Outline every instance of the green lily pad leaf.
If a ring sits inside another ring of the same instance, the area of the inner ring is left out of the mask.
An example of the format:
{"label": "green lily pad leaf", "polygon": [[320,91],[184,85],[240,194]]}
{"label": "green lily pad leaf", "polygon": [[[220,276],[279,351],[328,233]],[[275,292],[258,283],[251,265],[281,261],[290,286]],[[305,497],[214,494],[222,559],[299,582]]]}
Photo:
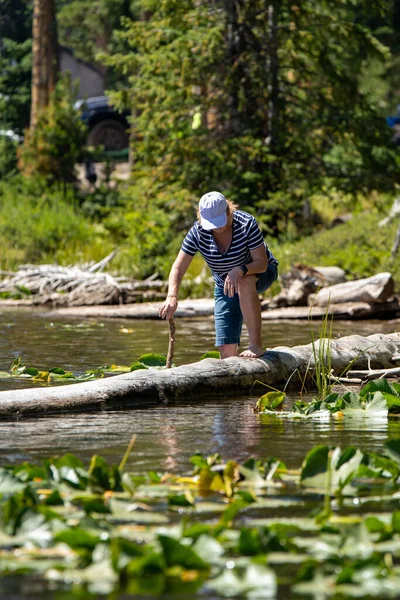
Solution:
{"label": "green lily pad leaf", "polygon": [[209,563],[204,561],[191,547],[187,546],[172,538],[165,535],[159,535],[158,539],[162,547],[167,565],[170,567],[178,565],[191,570],[205,570],[209,568]]}
{"label": "green lily pad leaf", "polygon": [[7,495],[12,494],[25,488],[27,484],[23,482],[19,479],[13,475],[6,469],[0,469],[0,495]]}
{"label": "green lily pad leaf", "polygon": [[25,543],[28,541],[38,546],[44,547],[48,546],[51,541],[53,536],[50,524],[44,515],[29,510],[22,515],[20,526],[17,533],[17,539],[23,539]]}
{"label": "green lily pad leaf", "polygon": [[132,364],[130,368],[130,371],[134,371],[139,370],[146,369],[149,367],[146,367],[143,363],[139,362],[136,362]]}
{"label": "green lily pad leaf", "polygon": [[365,386],[361,389],[360,394],[361,397],[366,397],[369,393],[373,393],[379,391],[379,392],[397,396],[400,398],[400,395],[397,394],[396,391],[386,379],[382,378],[368,382]]}
{"label": "green lily pad leaf", "polygon": [[152,524],[163,525],[168,523],[168,519],[165,514],[152,511],[147,511],[139,510],[136,503],[122,501],[114,498],[110,498],[109,505],[112,514],[106,519],[110,522],[127,523]]}
{"label": "green lily pad leaf", "polygon": [[100,537],[93,535],[89,533],[84,529],[78,527],[73,529],[66,529],[62,531],[57,532],[54,536],[54,540],[59,542],[63,542],[75,550],[84,549],[90,550],[92,551],[100,541]]}
{"label": "green lily pad leaf", "polygon": [[168,504],[171,506],[189,507],[193,507],[194,506],[194,502],[193,498],[191,498],[189,494],[182,494],[178,495],[174,495],[168,496]]}
{"label": "green lily pad leaf", "polygon": [[397,511],[393,513],[392,518],[392,529],[394,533],[400,533],[400,511]]}
{"label": "green lily pad leaf", "polygon": [[29,375],[33,377],[34,377],[38,376],[40,372],[38,369],[31,367],[25,367],[24,371],[22,372],[26,375]]}
{"label": "green lily pad leaf", "polygon": [[65,375],[66,373],[67,372],[63,369],[59,367],[55,367],[50,369],[49,368],[49,372],[58,375]]}
{"label": "green lily pad leaf", "polygon": [[208,535],[200,535],[193,546],[193,550],[197,553],[198,556],[206,562],[213,564],[224,554],[224,548],[217,540],[212,537]]}
{"label": "green lily pad leaf", "polygon": [[231,569],[225,569],[221,576],[208,582],[207,587],[221,596],[228,598],[245,597],[253,599],[262,599],[275,598],[277,590],[277,583],[275,574],[268,568],[262,565],[254,564],[249,564],[244,575]]}
{"label": "green lily pad leaf", "polygon": [[400,413],[400,398],[399,396],[386,393],[382,393],[382,396],[385,398],[387,405],[389,413],[393,414],[397,414]]}
{"label": "green lily pad leaf", "polygon": [[400,439],[393,439],[388,441],[387,441],[385,445],[385,451],[388,456],[393,459],[396,463],[400,464]]}
{"label": "green lily pad leaf", "polygon": [[306,479],[312,478],[318,475],[327,471],[328,463],[329,447],[325,445],[319,445],[309,451],[304,460],[301,472],[300,480],[303,481]]}
{"label": "green lily pad leaf", "polygon": [[257,400],[256,407],[257,411],[262,411],[266,409],[271,410],[275,409],[282,404],[286,396],[285,392],[274,391],[270,391],[262,396]]}
{"label": "green lily pad leaf", "polygon": [[148,367],[161,367],[166,366],[166,356],[158,354],[152,354],[145,354],[141,356],[138,358],[138,362],[139,362]]}
{"label": "green lily pad leaf", "polygon": [[311,450],[306,457],[301,474],[301,483],[306,486],[326,490],[329,480],[331,490],[342,490],[342,494],[355,493],[354,489],[347,485],[352,476],[356,473],[363,459],[363,453],[358,449],[354,452],[354,448],[350,448],[342,452],[339,447],[335,448],[331,453],[330,462],[329,466],[329,455],[330,449],[326,446],[318,446]]}
{"label": "green lily pad leaf", "polygon": [[349,416],[354,417],[382,417],[386,418],[388,411],[387,403],[383,395],[380,391],[375,391],[374,394],[366,397],[362,397],[352,393],[350,394],[346,394],[343,398],[345,402],[342,409],[343,414],[347,417]]}
{"label": "green lily pad leaf", "polygon": [[219,351],[211,350],[213,351],[208,351],[201,356],[199,360],[203,360],[209,358],[220,359],[220,353]]}
{"label": "green lily pad leaf", "polygon": [[365,520],[365,525],[369,532],[374,533],[381,533],[385,532],[387,528],[384,522],[378,518],[374,516],[368,516]]}

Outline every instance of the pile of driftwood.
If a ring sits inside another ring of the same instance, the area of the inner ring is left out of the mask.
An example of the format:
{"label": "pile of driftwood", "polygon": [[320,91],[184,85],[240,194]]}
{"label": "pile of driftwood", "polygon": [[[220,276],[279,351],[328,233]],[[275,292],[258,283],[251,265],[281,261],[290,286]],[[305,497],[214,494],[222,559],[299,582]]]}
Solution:
{"label": "pile of driftwood", "polygon": [[307,318],[312,308],[312,316],[323,316],[327,310],[331,314],[345,318],[366,318],[386,316],[397,316],[400,312],[399,298],[394,294],[395,286],[392,276],[389,272],[379,273],[370,277],[346,282],[344,271],[338,267],[309,267],[301,264],[293,265],[291,270],[281,276],[281,292],[270,300],[266,300],[262,304],[264,318],[272,319],[277,318]]}
{"label": "pile of driftwood", "polygon": [[142,281],[116,277],[102,271],[114,254],[112,254],[101,261],[84,268],[76,266],[66,267],[55,265],[23,265],[14,273],[8,273],[5,279],[0,282],[0,297],[19,298],[19,303],[38,305],[50,304],[54,306],[75,306],[113,304],[123,304],[139,302],[156,301],[165,298],[167,286],[166,282],[158,280],[156,275]]}

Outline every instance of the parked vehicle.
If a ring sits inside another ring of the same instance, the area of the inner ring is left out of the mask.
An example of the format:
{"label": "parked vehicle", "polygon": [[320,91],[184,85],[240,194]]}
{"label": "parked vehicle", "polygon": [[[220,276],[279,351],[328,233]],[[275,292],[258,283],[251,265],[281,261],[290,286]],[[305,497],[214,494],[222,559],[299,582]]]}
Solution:
{"label": "parked vehicle", "polygon": [[88,146],[102,146],[105,151],[120,151],[128,148],[129,144],[129,135],[128,112],[121,113],[115,110],[110,104],[107,96],[100,96],[77,101],[74,106],[82,111],[82,120],[88,125],[89,131],[87,141]]}
{"label": "parked vehicle", "polygon": [[387,124],[392,128],[394,132],[392,140],[396,147],[400,146],[400,106],[399,104],[397,111],[398,109],[397,115],[389,116],[386,119]]}

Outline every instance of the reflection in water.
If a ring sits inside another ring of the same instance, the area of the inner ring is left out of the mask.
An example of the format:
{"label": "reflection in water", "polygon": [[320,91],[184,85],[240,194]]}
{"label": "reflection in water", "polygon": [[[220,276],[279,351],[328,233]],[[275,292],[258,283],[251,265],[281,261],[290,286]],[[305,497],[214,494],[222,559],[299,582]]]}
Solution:
{"label": "reflection in water", "polygon": [[[370,422],[348,419],[340,421],[285,420],[252,413],[256,398],[245,398],[191,401],[179,406],[166,406],[122,412],[108,412],[29,419],[21,421],[1,421],[0,426],[0,463],[16,463],[22,460],[32,460],[72,451],[86,461],[95,453],[103,455],[115,464],[119,463],[133,435],[138,436],[128,464],[132,470],[143,471],[153,469],[158,470],[189,471],[191,467],[188,459],[196,450],[205,454],[219,452],[223,458],[241,460],[254,456],[261,458],[274,456],[286,462],[291,467],[299,467],[305,453],[316,444],[355,445],[364,450],[380,451],[387,438],[400,435],[399,420]],[[21,309],[3,312],[0,316],[0,370],[6,370],[17,355],[28,365],[44,368],[59,366],[77,373],[106,364],[129,364],[146,351],[166,353],[168,342],[168,327],[164,321],[109,320],[101,322],[66,319]],[[211,319],[195,320],[177,320],[176,364],[195,362],[205,350],[212,349],[214,342],[213,323]],[[310,343],[309,325],[302,322],[264,323],[264,331],[269,347]],[[391,333],[391,325],[382,321],[334,323],[334,333],[356,333],[366,335],[379,332]],[[0,384],[4,390],[10,380],[2,380]],[[27,387],[23,381],[19,387]]]}
{"label": "reflection in water", "polygon": [[354,445],[369,451],[381,451],[387,437],[400,437],[400,422],[396,419],[366,423],[350,420],[322,422],[307,420],[285,420],[253,413],[254,399],[235,399],[216,402],[189,403],[179,407],[170,406],[121,412],[111,412],[6,422],[1,422],[0,453],[0,463],[14,463],[24,460],[32,460],[72,451],[87,462],[94,453],[103,455],[115,464],[119,463],[134,433],[138,436],[127,465],[133,471],[164,470],[187,472],[191,469],[189,458],[196,451],[206,454],[217,452],[225,459],[244,460],[252,456],[259,458],[273,456],[281,459],[291,468],[299,467],[306,452],[316,444],[325,444],[345,446]]}

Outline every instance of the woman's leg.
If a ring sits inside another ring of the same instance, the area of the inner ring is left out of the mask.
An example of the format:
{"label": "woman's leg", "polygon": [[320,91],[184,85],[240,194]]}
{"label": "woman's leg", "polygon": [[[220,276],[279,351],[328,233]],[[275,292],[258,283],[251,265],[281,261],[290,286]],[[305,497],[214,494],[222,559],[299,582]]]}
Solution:
{"label": "woman's leg", "polygon": [[214,314],[216,335],[216,345],[219,349],[221,358],[225,359],[233,356],[237,356],[237,351],[240,340],[243,319],[240,307],[238,293],[231,298],[224,294],[223,287],[215,286],[214,296],[215,302]]}
{"label": "woman's leg", "polygon": [[277,266],[271,263],[265,272],[258,276],[250,275],[240,278],[239,289],[239,295],[240,305],[244,320],[248,330],[249,338],[249,349],[241,353],[240,356],[254,358],[260,356],[265,353],[262,343],[261,330],[262,332],[261,305],[259,295],[268,289],[277,278],[278,274]]}
{"label": "woman's leg", "polygon": [[258,357],[265,353],[262,343],[261,332],[262,328],[261,311],[261,305],[257,290],[257,277],[254,275],[248,275],[240,279],[238,293],[240,306],[244,321],[247,327],[249,338],[249,348],[240,354],[240,356],[252,358]]}

